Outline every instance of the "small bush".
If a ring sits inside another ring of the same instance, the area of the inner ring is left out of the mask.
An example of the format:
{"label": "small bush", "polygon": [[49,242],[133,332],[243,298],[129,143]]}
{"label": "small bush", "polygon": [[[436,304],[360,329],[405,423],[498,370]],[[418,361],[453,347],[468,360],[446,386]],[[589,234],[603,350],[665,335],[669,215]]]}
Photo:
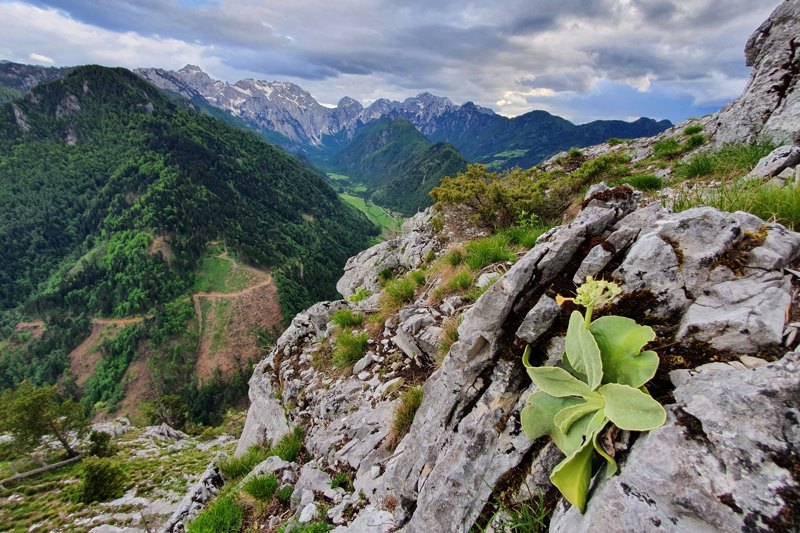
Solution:
{"label": "small bush", "polygon": [[684,146],[686,150],[690,150],[698,147],[702,145],[706,142],[706,137],[700,134],[691,135],[685,142]]}
{"label": "small bush", "polygon": [[398,442],[407,434],[413,422],[416,413],[422,402],[424,393],[422,387],[412,387],[405,391],[401,398],[399,403],[395,410],[392,425],[392,441]]}
{"label": "small bush", "polygon": [[700,124],[693,124],[686,127],[683,132],[685,135],[689,136],[697,134],[703,131],[703,126]]}
{"label": "small bush", "polygon": [[335,489],[340,487],[348,492],[352,492],[354,490],[353,483],[353,477],[351,473],[341,472],[336,472],[332,477],[331,488]]}
{"label": "small bush", "polygon": [[610,145],[614,146],[622,144],[629,142],[629,139],[619,138],[611,138],[606,141]]}
{"label": "small bush", "polygon": [[278,481],[277,477],[273,472],[266,475],[255,476],[249,479],[243,486],[243,490],[258,500],[265,501],[271,499],[278,487]]}
{"label": "small bush", "polygon": [[92,431],[89,436],[90,444],[88,450],[88,455],[99,457],[111,457],[115,452],[115,447],[111,441],[111,435],[104,432]]}
{"label": "small bush", "polygon": [[579,158],[583,156],[583,154],[580,149],[576,148],[578,147],[572,147],[574,148],[570,148],[568,152],[568,156],[571,158]]}
{"label": "small bush", "polygon": [[460,265],[464,260],[464,254],[462,250],[458,248],[454,248],[448,251],[444,256],[445,263],[449,265],[454,267]]}
{"label": "small bush", "polygon": [[107,458],[87,457],[82,460],[81,480],[77,488],[77,501],[85,503],[89,503],[97,501],[104,501],[120,497],[124,494],[125,490],[126,477],[124,471],[117,461]]}
{"label": "small bush", "polygon": [[277,533],[288,533],[289,531],[292,533],[326,533],[331,530],[333,526],[323,521],[317,521],[304,524],[300,524],[294,519],[286,524],[278,528]]}
{"label": "small bush", "polygon": [[373,294],[372,292],[364,287],[360,287],[355,293],[348,298],[348,302],[349,301],[353,303],[357,303],[367,298]]}
{"label": "small bush", "polygon": [[621,179],[616,182],[618,184],[627,184],[636,189],[650,191],[662,189],[663,183],[662,179],[657,176],[649,174],[637,174]]}
{"label": "small bush", "polygon": [[534,247],[538,238],[550,229],[550,226],[542,222],[536,224],[510,227],[501,232],[511,245],[518,246],[524,248],[529,249]]}
{"label": "small bush", "polygon": [[293,487],[289,485],[282,487],[277,491],[276,496],[278,500],[284,503],[288,503],[290,500],[293,493]]}
{"label": "small bush", "polygon": [[421,270],[414,270],[408,273],[408,277],[419,287],[423,287],[426,283],[426,278],[425,273]]}
{"label": "small bush", "polygon": [[443,230],[444,224],[443,220],[440,215],[435,215],[431,220],[431,224],[433,229],[437,233],[441,232]]}
{"label": "small bush", "polygon": [[436,258],[436,251],[432,249],[425,254],[423,261],[427,264],[432,263]]}
{"label": "small bush", "polygon": [[393,278],[394,274],[393,270],[389,268],[385,268],[381,270],[380,270],[378,274],[379,283],[382,282],[384,283],[387,282]]}
{"label": "small bush", "polygon": [[276,455],[284,461],[295,462],[303,446],[303,440],[304,436],[302,428],[297,425],[292,432],[283,436],[271,449],[271,454]]}
{"label": "small bush", "polygon": [[357,362],[364,354],[369,338],[368,333],[364,332],[356,334],[349,330],[345,330],[340,333],[335,340],[332,358],[333,365],[337,368],[342,368],[350,366]]}
{"label": "small bush", "polygon": [[448,281],[446,287],[449,292],[467,291],[471,285],[474,279],[473,273],[467,268],[462,268],[455,273]]}
{"label": "small bush", "polygon": [[711,156],[703,153],[693,156],[688,162],[681,164],[677,167],[675,172],[677,177],[681,179],[690,179],[708,175],[714,171],[714,162]]}
{"label": "small bush", "polygon": [[448,317],[443,321],[439,352],[441,356],[445,356],[449,351],[452,345],[459,340],[458,328],[464,315],[460,315],[457,317]]}
{"label": "small bush", "polygon": [[258,464],[262,462],[272,455],[271,450],[263,445],[254,444],[240,457],[230,457],[219,462],[219,469],[228,480],[235,480],[245,476]]}
{"label": "small bush", "polygon": [[653,144],[653,155],[658,158],[672,158],[682,153],[684,149],[677,139],[673,138],[669,138],[657,142]]}
{"label": "small bush", "polygon": [[469,267],[477,271],[493,263],[504,261],[512,261],[517,258],[508,248],[509,243],[507,238],[503,232],[480,239],[466,243],[467,254],[465,260]]}
{"label": "small bush", "polygon": [[397,303],[402,303],[409,302],[413,299],[416,287],[413,281],[406,278],[402,278],[389,282],[384,288],[383,294],[388,296],[391,300]]}
{"label": "small bush", "polygon": [[343,308],[333,313],[331,317],[331,321],[338,326],[342,328],[348,328],[358,326],[362,324],[364,320],[364,316],[362,313],[356,312],[349,308]]}
{"label": "small bush", "polygon": [[217,499],[188,524],[187,533],[235,533],[239,532],[242,526],[244,515],[244,511],[243,506],[237,503],[232,495],[227,495]]}

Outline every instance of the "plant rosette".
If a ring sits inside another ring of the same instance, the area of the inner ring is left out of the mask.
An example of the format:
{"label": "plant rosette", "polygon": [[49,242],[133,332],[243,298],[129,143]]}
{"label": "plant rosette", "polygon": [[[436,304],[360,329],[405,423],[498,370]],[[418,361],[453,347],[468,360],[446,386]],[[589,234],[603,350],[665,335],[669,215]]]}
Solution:
{"label": "plant rosette", "polygon": [[[533,440],[548,434],[566,457],[551,473],[550,479],[568,501],[583,513],[592,476],[595,452],[605,459],[607,478],[617,472],[617,463],[598,440],[610,422],[622,430],[647,431],[660,427],[667,420],[664,408],[650,396],[644,386],[656,373],[660,359],[654,351],[641,351],[644,346],[655,338],[654,330],[625,317],[606,316],[590,321],[593,309],[609,302],[621,292],[616,284],[587,277],[587,281],[578,290],[574,302],[587,307],[586,316],[575,310],[571,314],[565,342],[565,356],[562,361],[564,368],[547,366],[534,367],[529,364],[530,346],[526,349],[522,359],[528,374],[539,391],[531,395],[521,414],[521,423],[526,436]],[[559,298],[559,304],[567,299]]]}

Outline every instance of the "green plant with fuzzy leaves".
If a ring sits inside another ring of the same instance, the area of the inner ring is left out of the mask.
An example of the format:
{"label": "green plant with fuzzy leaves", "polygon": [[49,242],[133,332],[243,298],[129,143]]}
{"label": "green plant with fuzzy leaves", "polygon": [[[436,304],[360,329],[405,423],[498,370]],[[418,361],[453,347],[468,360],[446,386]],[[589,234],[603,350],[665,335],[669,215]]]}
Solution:
{"label": "green plant with fuzzy leaves", "polygon": [[530,348],[525,349],[523,362],[531,379],[540,390],[529,397],[528,406],[521,412],[521,424],[526,435],[533,440],[548,434],[566,457],[551,473],[550,479],[570,503],[584,511],[589,487],[593,474],[593,461],[596,452],[605,460],[607,478],[617,472],[616,462],[600,443],[600,436],[609,423],[628,431],[647,431],[660,427],[667,420],[664,408],[648,394],[644,386],[655,374],[660,360],[654,351],[642,351],[643,346],[656,337],[651,327],[638,325],[633,319],[617,316],[606,316],[591,321],[592,310],[607,303],[621,291],[616,284],[590,278],[579,287],[574,302],[587,308],[585,316],[575,310],[570,317],[565,344],[564,368],[531,366],[529,362]]}

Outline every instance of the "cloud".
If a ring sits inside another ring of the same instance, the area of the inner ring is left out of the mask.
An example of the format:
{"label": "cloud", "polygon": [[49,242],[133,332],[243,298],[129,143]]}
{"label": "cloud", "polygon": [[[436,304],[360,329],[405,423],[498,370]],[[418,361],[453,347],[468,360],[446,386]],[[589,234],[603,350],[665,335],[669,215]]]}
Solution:
{"label": "cloud", "polygon": [[[720,106],[740,91],[747,76],[742,50],[746,39],[780,1],[776,0],[729,0],[722,9],[716,0],[536,0],[507,0],[501,4],[471,0],[456,1],[326,0],[199,0],[36,0],[8,3],[0,2],[0,32],[15,58],[26,58],[33,51],[50,56],[59,64],[97,62],[127,66],[156,66],[172,68],[191,62],[228,81],[246,77],[295,81],[323,101],[334,102],[346,94],[364,102],[383,96],[401,98],[427,90],[461,102],[470,100],[509,115],[524,112],[543,102],[552,108],[565,103],[575,105],[583,99],[598,105],[604,87],[624,85],[636,92],[653,94],[657,88],[676,92],[670,118],[679,119],[709,105]],[[18,16],[11,22],[7,13],[14,11]]]}
{"label": "cloud", "polygon": [[28,55],[28,59],[36,63],[47,63],[52,64],[56,62],[53,58],[40,54],[34,52]]}

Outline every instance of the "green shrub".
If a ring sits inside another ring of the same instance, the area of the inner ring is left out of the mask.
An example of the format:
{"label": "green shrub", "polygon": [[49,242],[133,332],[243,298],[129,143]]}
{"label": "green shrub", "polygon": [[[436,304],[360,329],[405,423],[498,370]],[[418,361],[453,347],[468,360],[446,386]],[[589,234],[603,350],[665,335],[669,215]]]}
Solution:
{"label": "green shrub", "polygon": [[373,294],[372,292],[364,287],[360,287],[356,292],[349,297],[348,301],[355,303],[357,303],[367,298]]}
{"label": "green shrub", "polygon": [[683,132],[685,135],[689,136],[697,134],[703,131],[703,126],[700,124],[693,124],[686,127]]}
{"label": "green shrub", "polygon": [[333,313],[331,317],[331,321],[338,326],[342,328],[348,328],[358,326],[362,324],[364,320],[364,315],[359,312],[355,312],[349,308],[343,308]]}
{"label": "green shrub", "polygon": [[630,157],[624,154],[616,153],[610,153],[586,161],[576,170],[572,173],[571,177],[578,185],[587,185],[598,180],[599,176],[605,173],[609,173],[613,175],[621,175],[620,167],[630,163]]}
{"label": "green shrub", "polygon": [[408,432],[413,422],[416,413],[423,400],[424,393],[422,387],[411,387],[401,396],[399,404],[395,409],[392,425],[392,438],[393,442],[399,442]]}
{"label": "green shrub", "polygon": [[389,268],[384,268],[378,272],[378,277],[379,283],[383,282],[383,283],[387,282],[393,278],[394,274],[393,270]]}
{"label": "green shrub", "polygon": [[701,134],[693,134],[685,141],[684,146],[685,150],[690,150],[698,147],[702,145],[706,142],[706,137]]}
{"label": "green shrub", "polygon": [[471,286],[474,279],[473,273],[467,268],[461,268],[448,280],[446,287],[449,292],[465,291]]}
{"label": "green shrub", "polygon": [[427,264],[432,263],[436,258],[436,251],[432,249],[425,254],[423,261]]}
{"label": "green shrub", "polygon": [[583,156],[583,154],[579,148],[575,147],[569,149],[568,153],[568,157],[573,158],[579,158]]}
{"label": "green shrub", "polygon": [[279,483],[277,477],[273,472],[268,474],[255,476],[249,479],[244,485],[243,490],[258,500],[265,501],[271,499],[278,487]]}
{"label": "green shrub", "polygon": [[409,272],[408,277],[419,287],[423,287],[426,283],[426,277],[425,273],[421,270],[414,270]]}
{"label": "green shrub", "polygon": [[212,503],[193,520],[188,524],[187,533],[238,533],[241,529],[244,517],[244,510],[242,506],[236,502],[232,495],[227,495],[219,498]]}
{"label": "green shrub", "polygon": [[288,503],[290,500],[293,493],[293,487],[289,485],[282,487],[277,491],[276,496],[278,500],[284,503]]}
{"label": "green shrub", "polygon": [[649,174],[637,174],[621,179],[616,182],[618,184],[627,184],[636,189],[650,191],[662,189],[663,183],[662,179],[657,176]]}
{"label": "green shrub", "polygon": [[336,472],[332,477],[331,488],[335,489],[340,487],[348,492],[352,492],[354,490],[353,483],[353,477],[352,473],[344,472]]}
{"label": "green shrub", "polygon": [[715,173],[724,177],[733,178],[742,176],[749,172],[758,162],[761,158],[767,155],[775,149],[775,145],[768,142],[762,142],[753,144],[729,144],[722,147],[713,154]]}
{"label": "green shrub", "polygon": [[664,159],[665,158],[672,158],[683,153],[684,148],[678,140],[674,138],[669,138],[655,142],[653,145],[653,155],[658,158]]}
{"label": "green shrub", "polygon": [[124,494],[125,490],[126,477],[123,469],[118,462],[108,458],[87,457],[82,460],[82,468],[80,476],[80,482],[77,488],[77,500],[84,503],[89,503],[97,501],[104,501],[120,497]]}
{"label": "green shrub", "polygon": [[304,524],[299,524],[296,520],[292,519],[290,522],[278,528],[277,533],[288,533],[289,531],[292,533],[326,533],[331,530],[333,526],[323,521],[317,521]]}
{"label": "green shrub", "polygon": [[694,156],[687,162],[679,165],[675,171],[676,176],[681,179],[690,179],[705,176],[711,174],[714,170],[714,162],[711,155],[703,153]]}
{"label": "green shrub", "polygon": [[437,234],[443,230],[444,224],[443,220],[440,215],[436,215],[431,219],[431,223],[434,230]]}
{"label": "green shrub", "polygon": [[416,287],[413,281],[406,278],[400,278],[402,279],[393,280],[384,287],[383,292],[391,300],[398,303],[412,302]]}
{"label": "green shrub", "polygon": [[90,443],[88,451],[88,455],[99,457],[111,457],[115,452],[115,447],[111,441],[111,435],[104,432],[92,431],[89,437]]}
{"label": "green shrub", "polygon": [[447,251],[447,252],[444,256],[445,263],[451,266],[457,266],[461,264],[464,260],[464,255],[461,249],[457,248],[452,249]]}
{"label": "green shrub", "polygon": [[509,249],[509,244],[508,239],[503,232],[480,239],[466,243],[467,254],[465,260],[468,266],[474,270],[477,271],[491,264],[503,261],[512,261],[517,258]]}
{"label": "green shrub", "polygon": [[241,457],[230,457],[219,462],[219,469],[228,480],[235,480],[245,476],[258,464],[262,462],[272,455],[271,450],[267,447],[257,444],[253,444],[248,449]]}
{"label": "green shrub", "polygon": [[332,362],[335,368],[342,368],[350,366],[359,360],[364,354],[368,343],[369,337],[368,333],[364,332],[356,334],[349,330],[344,330],[336,338],[333,351]]}
{"label": "green shrub", "polygon": [[534,247],[538,238],[549,230],[550,226],[542,221],[535,224],[513,226],[503,230],[501,232],[511,245],[518,246],[524,248],[529,249]]}
{"label": "green shrub", "polygon": [[296,426],[292,432],[285,435],[279,440],[277,444],[273,445],[271,451],[271,455],[276,455],[284,461],[295,462],[303,446],[304,433],[300,426]]}
{"label": "green shrub", "polygon": [[610,138],[606,140],[607,143],[613,146],[623,144],[630,141],[630,139],[620,138]]}

